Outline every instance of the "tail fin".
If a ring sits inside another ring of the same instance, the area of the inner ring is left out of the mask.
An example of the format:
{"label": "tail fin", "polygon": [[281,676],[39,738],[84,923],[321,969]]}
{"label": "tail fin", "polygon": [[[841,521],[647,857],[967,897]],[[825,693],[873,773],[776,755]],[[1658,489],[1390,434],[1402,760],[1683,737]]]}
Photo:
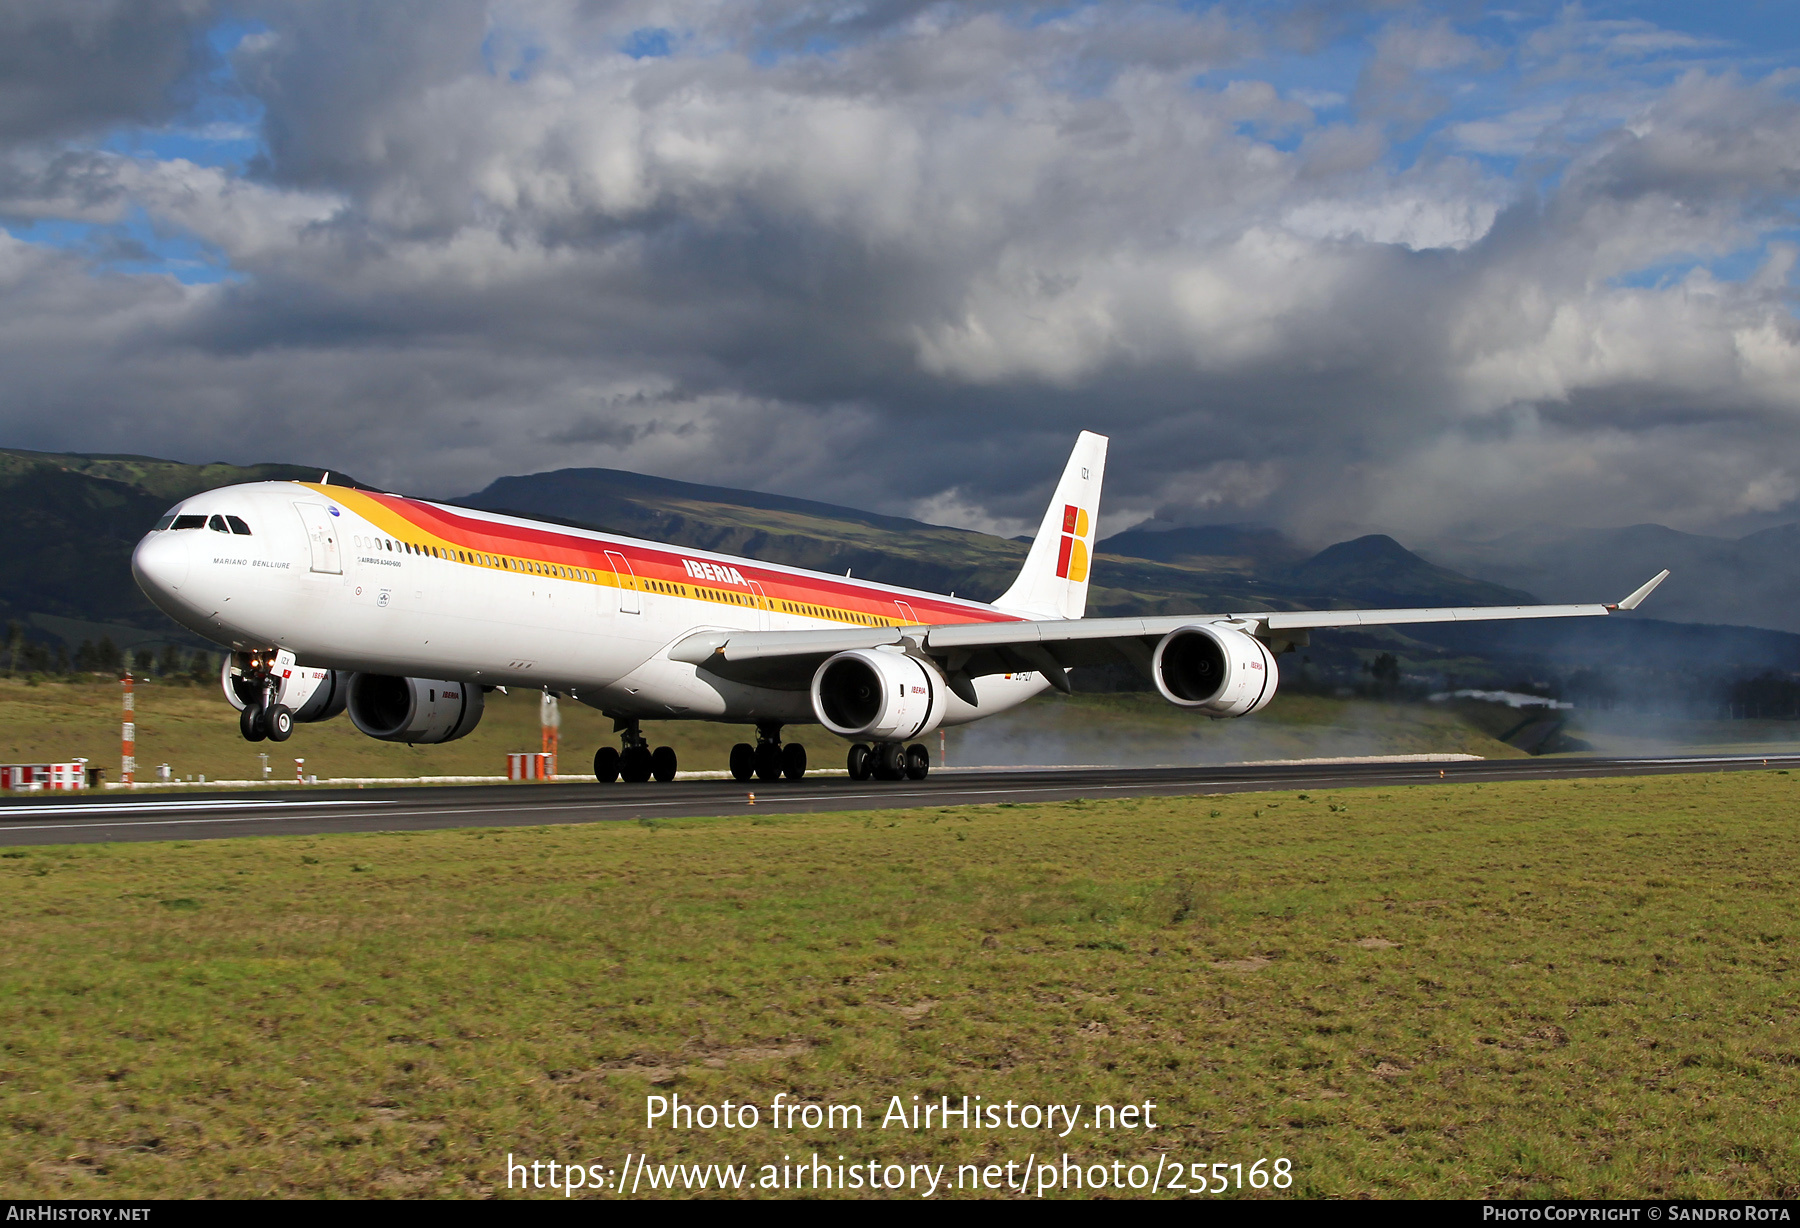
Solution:
{"label": "tail fin", "polygon": [[1077,619],[1084,613],[1108,438],[1087,431],[1081,432],[1020,574],[1010,589],[993,603],[1001,609],[1039,619]]}

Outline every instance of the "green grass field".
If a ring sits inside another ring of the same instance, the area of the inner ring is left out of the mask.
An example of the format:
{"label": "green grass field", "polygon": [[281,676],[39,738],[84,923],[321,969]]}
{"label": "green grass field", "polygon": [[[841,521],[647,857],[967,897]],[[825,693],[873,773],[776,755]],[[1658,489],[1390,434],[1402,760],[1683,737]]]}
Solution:
{"label": "green grass field", "polygon": [[[0,1196],[504,1195],[506,1156],[619,1166],[628,1151],[665,1164],[829,1159],[997,1164],[1066,1151],[1088,1164],[1290,1161],[1301,1196],[1794,1196],[1800,1192],[1800,1001],[1794,829],[1800,777],[1773,772],[1716,775],[472,831],[46,848],[0,854]],[[1089,1105],[1155,1102],[1158,1130],[919,1132],[875,1128],[890,1095]],[[688,1102],[764,1105],[757,1131],[646,1129],[645,1097],[678,1093]],[[767,1107],[778,1097],[863,1106],[866,1128],[770,1130]]]}

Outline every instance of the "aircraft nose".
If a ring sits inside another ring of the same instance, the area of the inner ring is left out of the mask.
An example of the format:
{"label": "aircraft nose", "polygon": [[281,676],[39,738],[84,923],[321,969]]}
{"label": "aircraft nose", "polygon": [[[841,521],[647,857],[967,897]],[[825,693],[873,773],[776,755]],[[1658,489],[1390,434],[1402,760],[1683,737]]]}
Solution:
{"label": "aircraft nose", "polygon": [[193,531],[181,532],[161,531],[148,534],[137,545],[132,558],[133,575],[141,589],[154,600],[157,596],[175,594],[187,583],[190,566],[190,545],[188,540]]}

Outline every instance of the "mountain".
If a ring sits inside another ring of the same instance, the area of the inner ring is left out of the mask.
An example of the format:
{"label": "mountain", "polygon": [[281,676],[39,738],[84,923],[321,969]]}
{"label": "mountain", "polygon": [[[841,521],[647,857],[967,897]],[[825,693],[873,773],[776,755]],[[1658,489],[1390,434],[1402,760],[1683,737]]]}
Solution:
{"label": "mountain", "polygon": [[[783,496],[694,484],[606,469],[581,469],[503,478],[455,502],[464,506],[556,519],[632,536],[833,573],[845,572],[876,581],[991,600],[1011,585],[1029,549],[1029,540],[1007,540],[985,534]],[[1172,613],[1283,606],[1281,595],[1262,592],[1257,582],[1240,574],[1203,572],[1142,559],[1113,558],[1101,553],[1096,557],[1090,590],[1090,609],[1097,614]]]}
{"label": "mountain", "polygon": [[[1029,548],[1026,542],[782,496],[706,486],[606,469],[573,469],[504,478],[456,502],[470,507],[556,518],[643,538],[831,572],[851,569],[858,577],[991,600],[1010,584]],[[1531,600],[1530,595],[1463,576],[1414,556],[1389,537],[1367,537],[1312,555],[1274,530],[1258,526],[1212,526],[1164,531],[1127,531],[1097,544],[1089,603],[1093,614],[1186,613],[1375,604],[1379,605],[1510,604]]]}
{"label": "mountain", "polygon": [[[1519,604],[1541,597],[1589,600],[1623,595],[1656,568],[1606,557],[1639,549],[1664,560],[1679,546],[1714,551],[1719,539],[1691,538],[1649,525],[1594,543],[1570,533],[1541,550],[1582,559],[1565,578],[1543,563],[1530,570],[1521,537],[1484,545],[1504,585],[1413,553],[1388,536],[1368,536],[1310,553],[1270,528],[1240,525],[1123,533],[1098,544],[1088,607],[1093,616],[1372,606]],[[790,497],[686,483],[605,469],[570,469],[500,479],[460,504],[554,519],[649,539],[989,600],[1011,583],[1029,546],[1024,542]],[[15,530],[0,541],[0,618],[26,621],[34,638],[68,646],[107,635],[122,647],[201,646],[148,605],[129,576],[129,552],[159,514],[180,497],[219,485],[270,479],[318,479],[321,469],[287,465],[190,465],[148,457],[64,455],[0,450],[0,513]],[[1729,681],[1770,670],[1800,671],[1800,636],[1738,627],[1684,626],[1634,615],[1577,622],[1438,625],[1320,632],[1300,657],[1283,659],[1284,675],[1298,666],[1313,685],[1355,685],[1374,656],[1392,652],[1405,676],[1485,686],[1606,669],[1615,677],[1614,694],[1707,696]],[[1759,579],[1748,559],[1778,560],[1795,531],[1790,528],[1727,543],[1740,553],[1712,574],[1716,587],[1701,617],[1744,617],[1743,586]],[[1093,685],[1142,686],[1125,669]],[[1656,614],[1682,613],[1665,605],[1658,590]]]}
{"label": "mountain", "polygon": [[198,491],[241,482],[283,479],[318,480],[320,468],[272,464],[244,467],[223,464],[191,465],[141,456],[53,454],[0,449],[0,521],[10,530],[0,537],[0,619],[25,622],[39,639],[65,642],[69,647],[107,635],[122,647],[200,646],[200,641],[174,625],[145,599],[130,575],[129,559],[135,544],[169,505]]}
{"label": "mountain", "polygon": [[1616,600],[1665,567],[1672,573],[1652,598],[1657,616],[1674,621],[1705,623],[1723,622],[1800,633],[1800,525],[1783,525],[1735,539],[1685,533],[1650,523],[1613,529],[1541,528],[1518,532],[1484,543],[1455,542],[1437,544],[1425,553],[1437,563],[1535,592],[1549,602],[1593,600],[1596,593]]}
{"label": "mountain", "polygon": [[1471,578],[1425,560],[1386,535],[1370,535],[1328,547],[1311,558],[1279,570],[1276,577],[1297,590],[1317,594],[1317,604],[1396,608],[1418,604],[1443,605],[1498,605],[1535,604],[1538,600],[1532,593]]}
{"label": "mountain", "polygon": [[812,569],[936,591],[960,591],[966,596],[990,597],[1005,589],[1023,562],[1028,547],[985,534],[783,496],[695,484],[596,467],[501,478],[479,492],[453,501],[472,508],[559,519],[619,534]]}
{"label": "mountain", "polygon": [[1117,556],[1151,560],[1204,570],[1252,573],[1301,563],[1309,553],[1277,530],[1266,526],[1234,524],[1177,528],[1162,531],[1133,528],[1098,542],[1097,550]]}

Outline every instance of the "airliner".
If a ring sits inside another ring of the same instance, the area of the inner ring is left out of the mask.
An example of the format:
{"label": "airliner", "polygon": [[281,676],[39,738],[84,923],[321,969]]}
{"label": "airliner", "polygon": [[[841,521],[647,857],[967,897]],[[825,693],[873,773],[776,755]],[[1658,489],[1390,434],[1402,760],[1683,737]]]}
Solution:
{"label": "airliner", "polygon": [[845,764],[852,779],[924,779],[932,764],[923,736],[1011,709],[1050,688],[1068,693],[1070,669],[1122,661],[1142,671],[1167,702],[1210,718],[1242,718],[1265,708],[1278,689],[1277,655],[1306,645],[1311,630],[1425,622],[1597,616],[1634,608],[1669,574],[1666,570],[1616,604],[1264,612],[1084,618],[1108,439],[1081,432],[1015,583],[991,604],[330,483],[266,481],[195,494],[168,511],[134,549],[133,575],[150,600],[183,626],[229,649],[220,678],[245,740],[287,741],[297,725],[347,714],[360,733],[381,740],[427,746],[462,738],[478,725],[487,693],[516,686],[564,695],[612,717],[620,745],[597,750],[593,768],[599,781],[672,781],[679,765],[671,747],[650,748],[640,722],[683,718],[754,726],[756,741],[734,745],[728,765],[736,780],[799,780],[808,768],[805,746],[782,738],[787,726],[816,724],[849,743]]}

